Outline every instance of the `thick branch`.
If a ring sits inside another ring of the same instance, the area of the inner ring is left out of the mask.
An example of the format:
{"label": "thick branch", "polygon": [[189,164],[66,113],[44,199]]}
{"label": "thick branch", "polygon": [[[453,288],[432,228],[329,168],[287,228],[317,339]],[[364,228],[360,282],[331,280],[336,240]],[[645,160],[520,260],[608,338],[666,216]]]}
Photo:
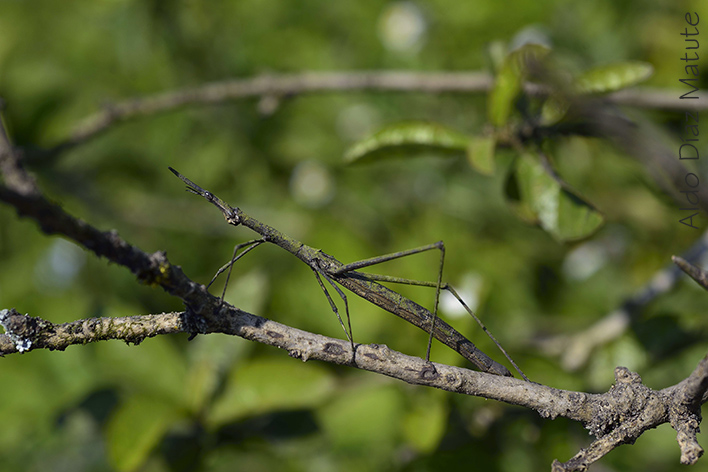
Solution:
{"label": "thick branch", "polygon": [[[584,470],[620,444],[632,444],[643,432],[669,421],[678,433],[677,438],[682,450],[682,463],[694,464],[703,452],[696,439],[700,417],[700,405],[705,385],[708,360],[704,359],[690,377],[677,385],[657,392],[643,385],[639,376],[625,368],[616,368],[616,384],[606,393],[601,395],[561,390],[530,382],[429,362],[394,351],[383,345],[355,345],[355,356],[349,342],[303,331],[242,311],[225,304],[217,316],[224,321],[216,325],[204,319],[200,324],[206,333],[218,332],[234,335],[287,350],[290,356],[306,361],[313,359],[350,366],[378,373],[413,384],[434,387],[452,392],[492,399],[536,410],[544,417],[553,418],[561,416],[582,422],[598,439],[566,463],[554,462],[553,471]],[[120,339],[137,344],[147,337],[189,330],[185,319],[194,315],[187,312],[117,318],[89,319],[58,325],[40,319],[18,314],[15,310],[1,310],[0,322],[8,333],[0,336],[0,355],[42,348],[63,349],[67,346],[108,339]]]}
{"label": "thick branch", "polygon": [[[349,342],[300,330],[248,313],[225,304],[218,315],[225,321],[217,325],[205,321],[202,325],[205,333],[218,332],[237,336],[287,350],[290,356],[306,361],[314,359],[336,364],[349,365],[402,380],[412,384],[431,386],[453,392],[493,399],[537,410],[542,416],[554,418],[561,416],[588,423],[593,417],[592,406],[598,395],[560,390],[534,383],[425,361],[390,349],[384,345],[356,345],[356,354],[352,363],[353,354]],[[0,310],[0,323],[7,332],[0,336],[0,355],[45,348],[62,350],[71,345],[118,338],[136,345],[149,336],[188,331],[184,319],[194,315],[184,312],[114,318],[92,318],[57,325],[42,319],[19,314],[14,310]]]}
{"label": "thick branch", "polygon": [[[643,386],[638,375],[629,373],[626,369],[618,371],[618,384],[624,384],[602,396],[564,391],[529,382],[431,363],[394,352],[383,346],[358,346],[354,363],[357,367],[377,372],[415,384],[432,386],[464,394],[480,396],[530,408],[549,418],[564,416],[584,423],[602,440],[591,447],[581,460],[566,463],[563,470],[576,470],[597,459],[619,444],[633,441],[646,430],[667,421],[666,411],[673,411],[670,422],[678,432],[687,461],[695,461],[702,451],[694,439],[700,417],[685,402],[687,388],[699,394],[700,388],[686,386],[670,395],[661,395]],[[179,268],[170,264],[163,253],[147,254],[123,241],[113,232],[103,233],[64,212],[57,206],[44,201],[43,197],[23,197],[0,186],[0,199],[20,206],[21,212],[39,220],[45,231],[62,233],[96,252],[129,267],[145,281],[162,286],[166,290],[182,298],[191,309],[188,316],[180,316],[179,329],[191,332],[224,332],[287,349],[292,356],[305,360],[316,359],[343,364],[351,364],[353,354],[347,342],[300,331],[241,311],[225,305],[218,311],[219,300],[207,292],[204,287],[189,280]],[[43,338],[33,338],[27,335],[47,327],[46,322],[37,322],[26,328],[21,323],[22,316],[16,314],[5,338],[0,338],[0,345],[11,344],[13,350],[39,348]],[[123,339],[134,342],[156,333],[141,317],[137,323],[103,321],[93,326],[121,326],[125,328]],[[86,338],[76,337],[75,332],[87,330],[93,323],[83,319],[74,329],[66,328],[76,342],[86,342]],[[49,333],[58,331],[50,325]],[[143,326],[145,332],[135,331]]]}
{"label": "thick branch", "polygon": [[[66,213],[40,196],[23,197],[0,185],[0,198],[18,207],[22,213],[37,219],[45,231],[62,233],[95,252],[130,268],[144,281],[159,286],[181,298],[190,309],[187,316],[180,314],[162,315],[168,322],[164,332],[223,332],[287,349],[291,356],[303,359],[315,359],[354,366],[403,380],[415,384],[432,386],[459,393],[484,397],[534,409],[547,419],[561,416],[583,422],[600,439],[589,449],[562,466],[564,470],[581,470],[620,444],[632,442],[646,430],[669,420],[677,431],[685,462],[695,462],[702,452],[694,436],[701,418],[694,410],[695,403],[685,404],[689,389],[698,396],[705,380],[692,381],[668,394],[651,390],[642,385],[638,375],[618,369],[618,387],[603,395],[564,391],[529,382],[432,363],[398,353],[380,345],[358,346],[355,359],[347,342],[300,331],[235,309],[225,304],[219,309],[219,299],[208,293],[204,287],[189,280],[178,267],[171,265],[163,253],[147,254],[123,241],[113,232],[101,232]],[[54,348],[62,348],[69,344],[87,342],[93,328],[97,340],[115,338],[136,342],[158,333],[150,320],[143,317],[127,320],[82,320],[68,326],[58,327],[43,321],[15,314],[4,322],[9,334],[0,337],[0,347],[6,352],[44,347],[60,332],[67,333],[68,341],[55,341]]]}

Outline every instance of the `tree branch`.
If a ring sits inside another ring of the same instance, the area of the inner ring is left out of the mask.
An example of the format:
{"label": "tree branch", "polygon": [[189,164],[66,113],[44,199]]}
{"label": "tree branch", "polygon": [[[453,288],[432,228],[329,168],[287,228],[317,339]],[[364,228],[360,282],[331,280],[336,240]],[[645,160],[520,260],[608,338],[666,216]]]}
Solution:
{"label": "tree branch", "polygon": [[6,334],[0,335],[0,356],[17,352],[25,352],[36,349],[63,350],[70,345],[83,344],[106,340],[120,339],[136,345],[141,343],[145,338],[185,331],[184,313],[165,313],[157,315],[148,315],[124,317],[92,318],[79,320],[62,324],[55,324],[40,318],[21,315],[13,309],[2,309],[0,313],[0,324],[5,330]]}
{"label": "tree branch", "polygon": [[35,180],[26,172],[19,159],[17,159],[1,119],[0,120],[0,171],[6,183],[14,188],[19,193],[25,195],[37,195],[39,192]]}
{"label": "tree branch", "polygon": [[[657,392],[643,385],[639,375],[619,366],[615,371],[616,382],[606,394],[591,394],[556,389],[539,384],[426,361],[390,349],[384,345],[355,345],[356,356],[347,341],[310,333],[254,315],[224,304],[218,314],[223,321],[217,326],[203,324],[204,333],[217,332],[234,335],[287,350],[290,356],[305,361],[312,359],[359,368],[401,380],[411,384],[439,388],[451,392],[481,397],[533,409],[546,418],[566,417],[583,423],[598,439],[566,463],[554,462],[553,471],[583,470],[621,444],[631,444],[644,432],[668,421],[678,431],[677,439],[682,451],[681,461],[685,464],[694,464],[703,452],[696,439],[700,418],[700,409],[708,382],[708,355],[688,378],[675,386]],[[57,325],[41,319],[19,314],[14,310],[0,310],[0,323],[7,332],[0,336],[0,355],[43,348],[63,349],[70,345],[119,338],[136,345],[146,338],[158,335],[186,331],[188,312],[113,318],[93,318]]]}
{"label": "tree branch", "polygon": [[685,259],[681,257],[677,256],[672,256],[672,260],[679,268],[693,279],[700,285],[705,289],[708,290],[708,273]]}
{"label": "tree branch", "polygon": [[126,242],[114,231],[104,232],[73,216],[45,198],[22,167],[2,131],[0,135],[0,168],[5,178],[5,185],[0,185],[0,200],[16,208],[20,215],[35,219],[46,234],[63,234],[98,255],[129,268],[141,282],[160,287],[183,300],[188,309],[184,312],[109,319],[87,319],[61,325],[19,314],[13,310],[0,310],[0,321],[7,333],[0,336],[0,353],[22,352],[39,348],[62,349],[71,344],[83,344],[104,339],[122,339],[128,342],[138,343],[147,337],[175,332],[231,334],[285,349],[293,357],[305,360],[313,359],[365,369],[418,385],[425,385],[463,394],[484,397],[536,410],[543,418],[565,417],[583,423],[597,439],[588,447],[566,463],[554,462],[554,471],[583,470],[620,444],[632,443],[645,431],[668,421],[676,431],[683,464],[695,463],[704,451],[695,439],[701,419],[700,406],[705,400],[708,383],[708,356],[702,360],[692,374],[679,384],[657,391],[644,386],[639,375],[621,366],[615,369],[616,384],[605,394],[595,394],[567,391],[529,382],[426,361],[396,352],[383,345],[356,345],[354,353],[349,342],[303,331],[236,309],[208,293],[205,287],[192,281],[161,252],[149,254]]}
{"label": "tree branch", "polygon": [[[166,112],[189,106],[203,106],[250,98],[278,99],[312,93],[361,91],[443,93],[483,93],[489,91],[493,83],[493,77],[485,72],[449,72],[427,73],[395,71],[381,72],[333,72],[272,75],[262,75],[249,78],[210,83],[194,88],[177,90],[123,101],[105,106],[103,110],[90,115],[81,120],[69,137],[50,149],[27,151],[27,158],[31,160],[51,158],[99,135],[115,124],[138,118]],[[678,90],[639,89],[625,90],[608,95],[605,100],[611,103],[636,107],[677,111],[708,109],[708,104],[687,104],[675,99],[682,94]],[[544,88],[536,84],[528,83],[524,85],[527,93],[534,95],[547,93]]]}

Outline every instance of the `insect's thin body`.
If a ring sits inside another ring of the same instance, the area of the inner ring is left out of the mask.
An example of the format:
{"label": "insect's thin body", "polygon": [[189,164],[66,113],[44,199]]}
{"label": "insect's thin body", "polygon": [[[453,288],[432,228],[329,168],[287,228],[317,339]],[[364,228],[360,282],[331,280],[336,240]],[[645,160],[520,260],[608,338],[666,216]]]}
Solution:
{"label": "insect's thin body", "polygon": [[[484,372],[505,376],[512,375],[506,367],[493,360],[460,333],[422,306],[375,281],[376,276],[362,273],[352,269],[372,265],[372,260],[364,261],[346,266],[332,256],[292,238],[244,213],[240,208],[230,206],[210,192],[203,189],[170,167],[171,171],[187,184],[189,191],[203,197],[219,208],[228,223],[235,226],[245,226],[262,236],[262,241],[274,244],[291,253],[310,267],[315,273],[323,289],[327,293],[320,277],[325,278],[346,302],[346,297],[333,282],[335,282],[364,299],[424,330],[436,339],[456,351]],[[401,283],[404,279],[391,280],[382,275],[378,280],[391,281]],[[430,247],[418,248],[417,253],[443,244],[436,243]],[[344,326],[333,302],[327,294],[333,309]],[[422,285],[441,287],[441,281],[437,284],[427,283],[418,283]],[[404,250],[404,255],[413,252]],[[350,339],[351,327],[349,333],[345,332]]]}

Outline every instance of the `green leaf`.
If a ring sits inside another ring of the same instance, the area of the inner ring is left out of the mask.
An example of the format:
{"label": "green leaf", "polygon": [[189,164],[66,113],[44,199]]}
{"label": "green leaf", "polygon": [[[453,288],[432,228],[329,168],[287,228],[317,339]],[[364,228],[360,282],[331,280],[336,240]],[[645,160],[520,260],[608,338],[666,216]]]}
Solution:
{"label": "green leaf", "polygon": [[441,395],[436,391],[431,390],[429,394],[423,395],[421,399],[407,411],[403,424],[403,431],[406,441],[414,446],[417,451],[424,453],[429,453],[434,451],[439,444],[446,430],[448,413],[448,409],[445,395]]}
{"label": "green leaf", "polygon": [[513,109],[517,97],[522,89],[523,82],[526,77],[528,69],[531,64],[540,60],[547,55],[550,50],[544,46],[536,44],[526,44],[508,55],[497,74],[494,85],[490,93],[488,108],[488,120],[496,127],[502,127],[506,125]]}
{"label": "green leaf", "polygon": [[511,204],[515,211],[527,220],[535,219],[541,227],[559,241],[568,241],[585,238],[593,233],[602,225],[604,218],[592,205],[581,198],[564,182],[551,171],[546,169],[537,159],[527,154],[523,154],[518,159],[507,189],[508,194],[512,190],[517,191],[516,195],[510,194]]}
{"label": "green leaf", "polygon": [[200,336],[190,342],[188,352],[189,366],[182,388],[185,400],[184,405],[187,410],[195,414],[199,414],[209,408],[216,394],[223,385],[224,375],[231,367],[244,358],[256,345],[255,343],[235,341],[232,336],[211,335],[209,336]]}
{"label": "green leaf", "polygon": [[[120,366],[120,368],[112,368],[103,374],[105,379],[138,390],[142,393],[149,394],[155,397],[169,398],[176,404],[184,401],[183,387],[185,382],[186,366],[184,359],[176,344],[166,337],[147,338],[140,344],[139,348],[122,343],[105,343],[96,353],[97,360],[103,365],[110,366]],[[107,316],[118,316],[125,313],[127,308],[120,303],[116,303],[107,311]]]}
{"label": "green leaf", "polygon": [[334,382],[328,371],[320,366],[310,363],[295,362],[291,359],[265,359],[252,361],[231,372],[222,395],[216,400],[209,415],[209,422],[216,426],[244,417],[276,410],[289,410],[316,406],[334,390]]}
{"label": "green leaf", "polygon": [[395,444],[400,431],[403,414],[403,399],[399,389],[391,385],[378,385],[357,387],[342,393],[326,406],[318,411],[318,418],[320,423],[330,439],[331,446],[338,450],[351,452],[359,454],[389,455]]}
{"label": "green leaf", "polygon": [[653,72],[653,66],[648,63],[636,61],[630,61],[603,66],[591,69],[582,74],[574,80],[574,87],[577,93],[604,93],[611,92],[635,85],[649,78]]}
{"label": "green leaf", "polygon": [[472,168],[484,175],[493,175],[495,167],[494,158],[494,153],[496,145],[496,137],[489,135],[491,136],[480,136],[471,138],[467,150],[467,155],[468,161]]}
{"label": "green leaf", "polygon": [[344,157],[345,161],[349,163],[370,161],[382,158],[395,157],[418,157],[422,155],[443,154],[462,156],[467,148],[469,137],[435,123],[419,122],[405,122],[387,126],[373,135],[359,141],[349,148]]}
{"label": "green leaf", "polygon": [[[653,67],[647,63],[634,61],[614,64],[591,69],[573,80],[573,90],[579,94],[608,93],[632,86],[645,80],[653,74]],[[541,123],[546,126],[552,125],[560,121],[565,115],[569,106],[568,98],[558,94],[553,94],[544,102],[541,114]]]}
{"label": "green leaf", "polygon": [[569,106],[568,100],[558,95],[551,95],[544,101],[541,112],[541,125],[548,126],[558,123],[567,113]]}
{"label": "green leaf", "polygon": [[507,204],[512,211],[518,218],[529,224],[539,224],[538,215],[528,198],[522,195],[522,187],[516,167],[508,174],[505,186],[505,193]]}
{"label": "green leaf", "polygon": [[179,416],[177,407],[172,404],[161,399],[140,395],[133,395],[114,412],[107,425],[106,435],[108,450],[108,455],[112,464],[117,470],[129,472],[138,469],[145,461],[150,453],[161,440],[168,428]]}

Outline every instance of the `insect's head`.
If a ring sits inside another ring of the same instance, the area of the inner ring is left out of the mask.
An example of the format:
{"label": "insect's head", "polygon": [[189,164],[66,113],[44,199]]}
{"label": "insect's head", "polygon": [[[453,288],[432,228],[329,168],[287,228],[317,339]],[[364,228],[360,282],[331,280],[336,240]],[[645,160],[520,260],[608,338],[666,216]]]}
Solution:
{"label": "insect's head", "polygon": [[231,224],[238,225],[239,223],[239,219],[236,210],[212,193],[204,189],[193,182],[171,167],[167,168],[186,184],[186,190],[192,193],[203,197],[208,201],[218,207],[222,212],[226,220]]}

